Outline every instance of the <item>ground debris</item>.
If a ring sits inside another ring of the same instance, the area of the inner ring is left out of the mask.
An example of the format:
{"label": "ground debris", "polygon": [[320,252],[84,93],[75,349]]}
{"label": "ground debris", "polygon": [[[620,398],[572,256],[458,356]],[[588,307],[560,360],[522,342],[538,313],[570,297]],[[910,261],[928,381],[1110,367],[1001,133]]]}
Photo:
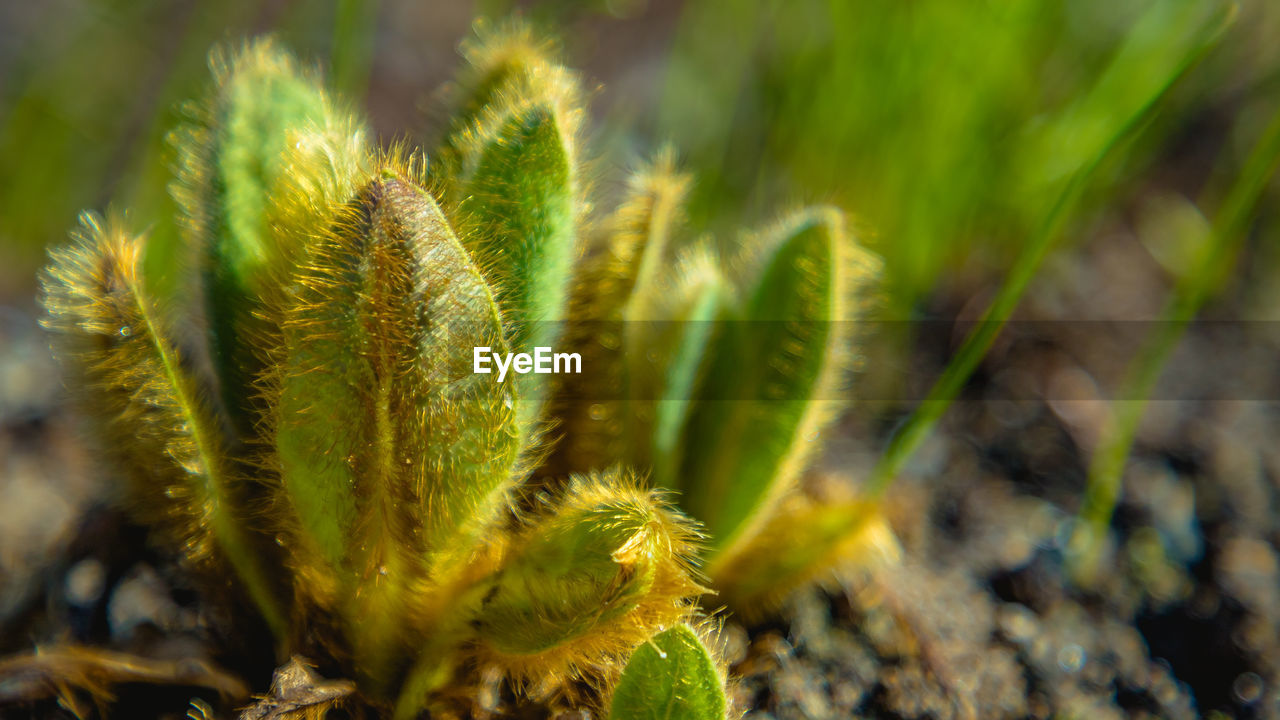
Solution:
{"label": "ground debris", "polygon": [[243,701],[250,695],[248,689],[239,678],[201,658],[157,659],[91,647],[63,645],[46,647],[0,660],[0,707],[30,704],[45,700],[54,699],[78,718],[90,717],[94,708],[102,716],[106,705],[114,699],[113,687],[123,684],[186,686],[207,688],[215,691],[228,703]]}
{"label": "ground debris", "polygon": [[238,720],[322,720],[332,710],[340,709],[351,712],[355,693],[355,684],[349,680],[327,680],[321,677],[304,661],[296,656],[275,672],[269,693],[241,712]]}

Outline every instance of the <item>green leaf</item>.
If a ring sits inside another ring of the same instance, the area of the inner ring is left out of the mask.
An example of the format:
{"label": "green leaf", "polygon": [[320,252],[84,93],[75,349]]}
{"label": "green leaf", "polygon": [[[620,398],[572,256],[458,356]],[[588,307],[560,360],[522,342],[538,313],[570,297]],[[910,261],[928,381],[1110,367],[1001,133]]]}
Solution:
{"label": "green leaf", "polygon": [[416,717],[432,695],[451,679],[449,649],[466,643],[480,666],[501,668],[518,685],[553,684],[579,676],[584,668],[615,660],[651,635],[654,627],[665,627],[686,617],[694,599],[707,591],[695,580],[693,568],[697,534],[691,522],[664,502],[660,494],[642,487],[633,476],[617,469],[573,480],[553,503],[547,504],[510,536],[493,538],[503,557],[490,575],[451,600],[451,611],[433,627],[415,666],[408,675],[396,709],[396,718]]}
{"label": "green leaf", "polygon": [[[545,83],[540,75],[512,85],[509,93],[503,96],[507,103],[491,108],[477,126],[471,143],[463,154],[463,196],[455,215],[462,240],[491,285],[504,318],[512,352],[532,352],[537,347],[556,348],[567,313],[569,287],[577,246],[577,165],[574,135],[579,111],[572,105],[576,90],[560,82]],[[520,375],[515,383],[524,401],[519,419],[527,431],[540,414],[546,379],[544,374]]]}
{"label": "green leaf", "polygon": [[512,317],[512,346],[521,353],[545,342],[553,330],[538,324],[563,321],[576,239],[574,196],[575,166],[571,144],[564,134],[565,118],[551,105],[538,103],[511,109],[485,139],[468,180],[459,215],[469,219],[462,239],[492,282],[499,305]]}
{"label": "green leaf", "polygon": [[456,183],[463,160],[462,155],[469,140],[468,135],[487,110],[499,100],[500,92],[516,79],[559,68],[552,58],[553,48],[550,43],[536,39],[528,26],[520,22],[502,23],[492,26],[483,18],[476,23],[475,36],[463,42],[461,51],[468,64],[451,88],[451,103],[453,110],[449,133],[435,155],[433,173],[449,186],[451,198],[458,189]]}
{"label": "green leaf", "polygon": [[431,197],[395,169],[385,169],[335,214],[330,235],[320,239],[297,279],[298,289],[282,329],[286,351],[274,406],[275,437],[285,496],[297,515],[300,543],[316,557],[317,575],[334,577],[356,649],[374,683],[390,682],[386,662],[408,651],[405,617],[416,582],[445,582],[471,554],[480,536],[507,506],[517,441],[514,424],[517,402],[512,386],[472,372],[472,347],[486,346],[505,352],[500,321],[488,286],[455,237]]}
{"label": "green leaf", "polygon": [[841,405],[832,397],[843,373],[850,321],[844,297],[850,281],[839,255],[849,240],[844,234],[842,218],[833,210],[802,212],[781,225],[765,243],[766,252],[761,269],[742,306],[733,311],[711,353],[705,378],[696,395],[684,441],[686,447],[678,475],[683,507],[704,523],[712,539],[709,572],[714,576],[718,554],[752,532],[767,509],[791,488],[817,444],[814,440]]}
{"label": "green leaf", "polygon": [[631,405],[626,415],[632,446],[631,461],[640,466],[651,466],[653,482],[662,487],[678,487],[677,475],[684,452],[685,434],[698,385],[707,372],[709,351],[714,345],[730,292],[717,264],[717,259],[704,244],[678,263],[674,278],[660,287],[651,288],[655,299],[647,304],[652,320],[630,317],[626,327],[626,346],[633,351],[625,354]]}
{"label": "green leaf", "polygon": [[[617,462],[627,453],[627,413],[632,409],[618,391],[629,386],[624,359],[633,359],[625,350],[636,346],[629,337],[638,326],[637,320],[662,320],[670,288],[663,274],[673,258],[669,248],[680,220],[690,178],[676,172],[673,152],[665,151],[629,178],[627,195],[609,219],[595,246],[587,250],[572,284],[570,317],[563,343],[582,354],[585,373],[560,378],[556,410],[563,436],[548,463],[554,475],[591,471]],[[645,452],[633,453],[634,465],[643,467]],[[664,306],[655,311],[654,300]],[[639,446],[648,448],[647,438]]]}
{"label": "green leaf", "polygon": [[228,449],[224,420],[208,400],[209,386],[170,322],[153,303],[143,284],[141,266],[144,238],[130,233],[120,217],[105,220],[85,213],[70,245],[53,252],[43,279],[43,303],[48,314],[44,326],[58,334],[55,346],[77,377],[103,453],[123,471],[122,498],[138,520],[155,527],[159,536],[176,548],[182,548],[193,566],[217,574],[217,561],[225,559],[238,574],[274,632],[282,635],[286,625],[281,583],[266,568],[273,556],[267,540],[253,530],[255,515],[245,490],[252,484],[239,474]]}
{"label": "green leaf", "polygon": [[671,563],[671,538],[666,528],[672,524],[646,491],[616,489],[605,483],[572,486],[560,508],[532,525],[519,539],[503,570],[495,575],[473,624],[481,640],[498,653],[508,655],[534,655],[558,649],[601,628],[636,609],[658,580],[661,562]]}
{"label": "green leaf", "polygon": [[185,242],[190,246],[192,262],[203,272],[204,304],[207,308],[215,366],[219,372],[223,399],[240,431],[249,435],[257,415],[252,385],[263,364],[252,346],[252,338],[262,331],[260,298],[273,279],[271,267],[285,264],[276,256],[290,249],[278,247],[269,223],[269,207],[286,176],[285,153],[295,145],[297,132],[343,124],[318,81],[301,72],[292,57],[269,40],[259,40],[228,53],[215,52],[210,60],[216,77],[207,101],[188,110],[193,120],[172,135],[178,153],[177,176],[172,190],[185,218]]}
{"label": "green leaf", "polygon": [[686,625],[678,625],[661,633],[635,650],[614,691],[609,716],[610,720],[723,720],[726,715],[727,703],[721,679],[711,654],[693,629]]}

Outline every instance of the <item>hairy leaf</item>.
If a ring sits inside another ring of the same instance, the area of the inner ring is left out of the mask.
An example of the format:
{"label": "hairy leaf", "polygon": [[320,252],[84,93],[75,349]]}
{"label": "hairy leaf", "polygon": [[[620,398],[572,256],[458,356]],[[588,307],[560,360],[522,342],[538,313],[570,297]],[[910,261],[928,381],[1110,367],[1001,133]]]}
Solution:
{"label": "hairy leaf", "polygon": [[[587,472],[611,465],[627,454],[627,414],[630,410],[624,391],[634,398],[641,392],[628,377],[623,357],[637,357],[633,323],[662,320],[672,287],[663,272],[673,260],[672,246],[690,181],[688,176],[676,173],[674,154],[666,150],[630,178],[625,200],[606,223],[605,229],[582,262],[574,279],[565,344],[582,354],[585,373],[562,378],[555,409],[563,436],[549,465],[555,473]],[[682,298],[688,288],[676,289]]]}
{"label": "hairy leaf", "polygon": [[142,237],[129,232],[119,217],[107,220],[85,213],[70,246],[51,252],[51,265],[43,275],[43,303],[48,314],[43,324],[58,335],[58,348],[75,376],[103,452],[123,472],[122,498],[140,522],[152,525],[171,547],[180,548],[195,566],[209,571],[220,560],[228,560],[275,631],[284,630],[279,580],[270,577],[263,564],[272,557],[266,543],[251,531],[253,512],[245,496],[247,480],[239,475],[228,454],[227,428],[210,400],[208,384],[198,375],[198,364],[180,345],[167,320],[148,298],[141,279]]}
{"label": "hairy leaf", "polygon": [[673,622],[687,611],[689,600],[702,592],[691,567],[695,536],[687,520],[664,505],[651,491],[644,490],[633,480],[616,472],[571,484],[561,502],[517,536],[511,553],[487,586],[473,622],[486,656],[523,678],[535,679],[542,675],[568,672],[578,661],[616,656],[648,635],[654,626]]}
{"label": "hairy leaf", "polygon": [[535,38],[529,27],[521,23],[501,23],[494,25],[482,20],[477,23],[475,35],[462,44],[461,50],[467,64],[460,76],[449,88],[452,111],[449,130],[433,161],[433,170],[451,191],[445,191],[452,198],[458,189],[456,182],[461,171],[462,156],[475,124],[498,99],[501,91],[514,80],[532,74],[549,72],[558,66],[554,59],[555,47],[551,42]]}
{"label": "hairy leaf", "polygon": [[722,720],[726,717],[727,703],[722,681],[710,652],[694,630],[687,625],[681,624],[662,632],[637,648],[627,665],[614,691],[609,716],[610,720]]}
{"label": "hairy leaf", "polygon": [[751,534],[761,520],[761,514],[790,490],[816,445],[817,436],[841,406],[834,393],[847,364],[847,293],[851,270],[840,257],[848,242],[839,213],[830,210],[803,212],[784,223],[763,243],[766,250],[758,273],[741,306],[732,313],[713,349],[704,383],[700,386],[690,415],[678,480],[684,507],[706,524],[716,554]]}
{"label": "hairy leaf", "polygon": [[[575,79],[559,66],[547,66],[511,79],[496,95],[461,142],[461,200],[453,215],[460,237],[493,288],[507,328],[507,336],[513,352],[532,352],[535,347],[556,347],[567,314],[569,285],[577,249],[577,228],[581,205],[576,135],[581,113]],[[541,412],[545,377],[533,373],[516,378],[524,402],[519,419],[528,433]]]}
{"label": "hairy leaf", "polygon": [[395,167],[371,179],[351,202],[337,210],[331,233],[320,241],[298,280],[298,291],[284,323],[286,354],[275,405],[276,439],[285,496],[297,515],[301,536],[334,578],[359,657],[365,651],[368,673],[377,677],[412,639],[404,626],[414,586],[455,570],[506,505],[516,448],[513,420],[517,404],[512,388],[471,372],[472,346],[506,347],[490,290],[459,244],[432,199]]}
{"label": "hairy leaf", "polygon": [[300,71],[292,57],[269,40],[256,41],[229,52],[215,52],[211,58],[215,79],[206,101],[187,110],[192,120],[172,135],[178,151],[178,175],[172,189],[185,217],[186,242],[201,272],[215,364],[220,376],[223,399],[242,433],[249,434],[259,411],[252,406],[256,396],[251,387],[262,365],[254,346],[254,335],[262,332],[261,298],[273,279],[272,269],[299,255],[300,249],[281,246],[269,223],[269,207],[289,178],[286,154],[297,145],[299,132],[331,132],[339,126],[347,133],[363,134],[354,123],[336,111],[317,79]]}

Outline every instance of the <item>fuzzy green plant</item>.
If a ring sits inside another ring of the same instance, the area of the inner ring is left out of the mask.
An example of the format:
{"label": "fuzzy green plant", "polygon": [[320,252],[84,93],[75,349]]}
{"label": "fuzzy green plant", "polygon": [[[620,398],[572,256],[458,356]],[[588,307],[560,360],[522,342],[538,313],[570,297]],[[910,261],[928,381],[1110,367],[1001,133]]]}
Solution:
{"label": "fuzzy green plant", "polygon": [[[687,235],[682,208],[690,183],[666,150],[633,177],[626,198],[589,248],[568,332],[592,371],[564,382],[557,407],[563,437],[549,465],[559,472],[586,472],[624,458],[629,465],[647,469],[655,486],[677,491],[681,508],[704,524],[708,537],[706,569],[719,598],[739,613],[756,614],[777,604],[797,587],[818,579],[846,561],[874,563],[897,556],[896,542],[877,510],[850,491],[820,499],[802,487],[802,477],[821,447],[825,433],[848,402],[860,328],[877,272],[877,262],[857,245],[841,212],[822,206],[795,211],[761,232],[745,234],[730,245]],[[840,519],[867,516],[850,531]]]}
{"label": "fuzzy green plant", "polygon": [[[617,463],[573,475],[549,490],[534,493],[528,479],[547,451],[546,375],[506,379],[473,371],[474,348],[506,353],[557,343],[573,292],[584,203],[580,150],[581,99],[576,78],[520,30],[511,29],[469,48],[474,73],[458,83],[459,113],[448,141],[429,168],[419,152],[374,149],[361,122],[271,40],[254,41],[214,56],[212,88],[172,137],[178,157],[173,192],[181,208],[180,272],[185,293],[162,299],[142,270],[148,234],[127,214],[85,215],[70,244],[53,252],[42,282],[46,320],[119,487],[119,497],[162,545],[180,554],[210,593],[217,589],[257,607],[274,636],[280,661],[297,653],[348,673],[369,702],[401,718],[452,710],[484,678],[507,676],[517,692],[543,695],[595,683],[600,699],[623,677],[615,711],[638,681],[622,671],[636,647],[666,647],[669,632],[692,619],[705,582],[695,565],[703,533],[663,494]],[[648,663],[640,680],[701,687],[698,719],[724,716],[722,681],[705,682],[706,647],[683,636],[681,655],[701,651],[701,665]]]}

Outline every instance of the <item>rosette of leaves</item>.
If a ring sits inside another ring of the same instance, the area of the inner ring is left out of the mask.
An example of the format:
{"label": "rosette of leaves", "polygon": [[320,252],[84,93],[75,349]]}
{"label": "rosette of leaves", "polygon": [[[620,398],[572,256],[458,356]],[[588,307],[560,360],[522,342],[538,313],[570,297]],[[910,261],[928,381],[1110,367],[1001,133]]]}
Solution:
{"label": "rosette of leaves", "polygon": [[[549,693],[578,680],[600,684],[599,698],[624,677],[612,707],[617,717],[638,717],[625,698],[665,697],[673,717],[723,716],[722,680],[706,674],[706,662],[667,667],[677,681],[648,691],[622,669],[636,647],[671,647],[690,658],[689,635],[665,635],[689,619],[704,589],[694,563],[701,533],[692,522],[629,471],[601,468],[572,476],[553,491],[531,493],[527,480],[546,449],[543,375],[501,383],[470,368],[474,346],[506,352],[553,344],[568,312],[585,208],[580,153],[581,100],[577,80],[522,31],[508,31],[469,48],[473,72],[458,84],[459,113],[430,173],[420,153],[375,150],[362,124],[270,40],[214,55],[212,89],[174,136],[180,245],[167,253],[184,259],[181,295],[159,298],[142,270],[148,237],[128,215],[85,215],[70,244],[53,252],[42,283],[47,319],[106,459],[120,479],[119,496],[160,543],[178,551],[211,594],[216,588],[253,603],[273,633],[281,660],[296,652],[345,670],[368,700],[404,718],[451,707],[480,677],[507,676],[517,691]],[[697,679],[710,700],[684,708],[671,690]]]}

